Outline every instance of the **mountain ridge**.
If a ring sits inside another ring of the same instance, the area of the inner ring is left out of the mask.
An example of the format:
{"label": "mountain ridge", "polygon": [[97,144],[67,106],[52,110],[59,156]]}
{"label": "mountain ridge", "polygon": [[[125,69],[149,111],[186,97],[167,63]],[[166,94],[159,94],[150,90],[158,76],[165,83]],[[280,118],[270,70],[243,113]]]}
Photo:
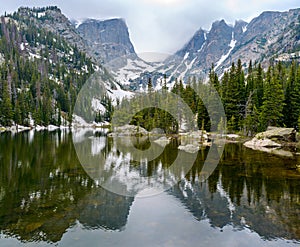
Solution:
{"label": "mountain ridge", "polygon": [[[81,50],[85,52],[99,64],[103,64],[108,66],[121,84],[129,84],[132,78],[127,77],[129,74],[151,72],[167,74],[169,81],[175,78],[180,78],[185,81],[191,76],[206,77],[213,64],[216,72],[220,75],[230,67],[231,63],[241,59],[244,65],[250,61],[261,63],[266,66],[277,57],[286,54],[284,57],[288,57],[290,53],[300,50],[299,48],[300,44],[298,34],[294,35],[293,30],[298,30],[297,20],[300,15],[300,9],[293,9],[286,11],[264,11],[258,16],[254,18],[248,23],[242,20],[236,20],[234,24],[227,24],[224,19],[214,21],[208,31],[200,28],[195,32],[191,39],[172,55],[164,61],[164,65],[159,65],[152,63],[148,63],[139,58],[130,39],[129,29],[124,18],[113,18],[105,20],[91,19],[87,18],[82,22],[75,25],[57,8],[60,16],[57,23],[44,23],[45,27],[53,31],[57,32],[70,42],[77,45]],[[294,23],[292,31],[287,29]],[[123,75],[124,79],[119,80]],[[150,71],[146,70],[151,67]],[[126,71],[125,75],[122,71]],[[136,84],[133,88],[137,88]]]}

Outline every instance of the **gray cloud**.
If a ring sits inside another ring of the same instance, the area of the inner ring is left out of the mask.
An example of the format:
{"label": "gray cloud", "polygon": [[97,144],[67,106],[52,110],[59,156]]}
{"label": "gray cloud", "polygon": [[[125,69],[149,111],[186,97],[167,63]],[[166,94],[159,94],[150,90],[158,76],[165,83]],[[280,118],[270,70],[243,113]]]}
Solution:
{"label": "gray cloud", "polygon": [[262,12],[266,10],[275,10],[282,11],[299,7],[299,0],[287,0],[283,1],[275,0],[246,0],[209,0],[123,0],[57,0],[52,1],[46,0],[14,0],[1,3],[0,12],[12,12],[21,6],[44,6],[55,5],[59,6],[64,14],[73,19],[80,19],[89,17],[101,19],[105,19],[115,17],[121,17],[125,19],[129,27],[131,38],[136,48],[137,52],[146,52],[150,51],[157,52],[172,53],[183,46],[184,43],[200,28],[209,29],[213,21],[221,19],[225,19],[228,23],[234,23],[235,20],[242,19],[248,21]]}

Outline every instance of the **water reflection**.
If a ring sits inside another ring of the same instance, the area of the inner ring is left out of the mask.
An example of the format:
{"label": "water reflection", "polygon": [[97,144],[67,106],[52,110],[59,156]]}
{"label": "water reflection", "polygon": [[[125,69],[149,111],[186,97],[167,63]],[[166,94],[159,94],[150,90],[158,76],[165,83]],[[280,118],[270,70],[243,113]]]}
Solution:
{"label": "water reflection", "polygon": [[[99,228],[104,233],[114,231],[126,233],[130,216],[133,225],[138,221],[133,216],[139,212],[138,216],[139,220],[146,220],[152,206],[155,213],[167,195],[175,199],[166,201],[166,208],[172,209],[175,200],[180,202],[181,212],[177,217],[187,232],[194,232],[189,226],[209,222],[211,227],[228,231],[229,226],[236,231],[243,231],[249,229],[249,243],[251,243],[251,234],[258,234],[264,239],[270,240],[280,238],[300,241],[300,173],[293,169],[300,158],[285,159],[247,149],[237,144],[227,144],[220,164],[207,181],[202,182],[199,178],[207,153],[205,149],[198,152],[196,163],[186,175],[164,195],[147,199],[147,205],[137,209],[134,204],[138,205],[142,201],[135,201],[134,197],[124,197],[105,190],[91,178],[79,163],[72,141],[72,137],[81,142],[87,138],[87,132],[72,133],[65,130],[54,132],[26,132],[15,135],[4,133],[0,135],[0,230],[3,235],[19,239],[24,242],[41,241],[59,243],[69,230],[79,225],[86,230],[85,234]],[[122,178],[119,173],[115,173],[113,168],[122,166],[125,171],[122,176],[146,178],[163,171],[176,159],[178,142],[174,141],[165,147],[161,155],[152,161],[131,162],[129,150],[116,148],[117,142],[110,138],[106,138],[105,131],[92,131],[93,138],[89,138],[89,150],[84,150],[94,156],[101,152],[106,159],[98,173],[107,173],[111,176],[117,175],[118,182]],[[162,226],[172,217],[161,214],[161,222],[156,220],[156,229]],[[190,212],[194,218],[190,218],[182,214],[182,211]],[[148,144],[141,141],[139,148],[146,149]],[[172,175],[168,174],[162,178],[171,179]],[[139,234],[148,234],[141,229]],[[194,239],[189,239],[192,244]]]}

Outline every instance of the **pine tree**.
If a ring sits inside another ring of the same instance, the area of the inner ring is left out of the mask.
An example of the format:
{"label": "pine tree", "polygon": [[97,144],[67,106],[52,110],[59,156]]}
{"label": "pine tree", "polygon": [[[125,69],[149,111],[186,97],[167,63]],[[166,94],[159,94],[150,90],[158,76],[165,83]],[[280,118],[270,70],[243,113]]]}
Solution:
{"label": "pine tree", "polygon": [[14,111],[13,113],[14,117],[13,117],[15,124],[22,124],[21,113],[21,111],[19,103],[17,99],[14,106]]}
{"label": "pine tree", "polygon": [[254,99],[256,107],[258,110],[262,106],[264,93],[264,75],[263,70],[260,63],[259,63],[257,68],[255,68],[256,72],[256,76],[254,78],[254,87],[256,92],[254,96]]}
{"label": "pine tree", "polygon": [[205,106],[202,100],[201,99],[198,101],[197,114],[197,124],[199,129],[202,129],[202,126],[206,131],[210,131],[211,126],[210,121],[209,115]]}
{"label": "pine tree", "polygon": [[213,63],[209,71],[209,84],[214,87],[214,88],[220,95],[220,85],[217,73],[216,73],[214,68],[214,64]]}
{"label": "pine tree", "polygon": [[299,79],[300,73],[300,69],[299,67],[297,71],[297,65],[294,61],[290,66],[290,70],[286,88],[285,95],[284,119],[284,122],[287,127],[296,127],[297,125],[298,117],[300,113],[300,77]]}
{"label": "pine tree", "polygon": [[42,103],[42,119],[44,126],[46,126],[50,124],[52,119],[52,107],[51,96],[50,91],[46,83],[45,86]]}
{"label": "pine tree", "polygon": [[240,117],[241,117],[240,112],[240,105],[241,99],[239,89],[238,81],[236,72],[236,68],[234,63],[233,62],[229,73],[228,75],[225,71],[222,86],[222,97],[223,103],[225,110],[228,126],[230,123],[230,128],[233,130],[238,130],[238,125]]}
{"label": "pine tree", "polygon": [[254,103],[253,98],[254,92],[252,91],[248,97],[248,99],[246,103],[245,113],[244,124],[244,135],[247,136],[253,136],[254,133],[256,133],[259,127],[258,122],[259,124],[259,114]]}
{"label": "pine tree", "polygon": [[246,91],[245,94],[245,98],[247,98],[247,100],[249,96],[254,89],[254,76],[252,64],[252,60],[250,60],[248,68],[247,83],[245,91]]}
{"label": "pine tree", "polygon": [[260,121],[262,128],[266,128],[268,126],[279,126],[282,121],[283,113],[282,114],[284,103],[284,93],[281,82],[280,83],[278,71],[275,71],[274,68],[269,67],[267,74],[267,77],[265,83],[264,91],[263,102]]}
{"label": "pine tree", "polygon": [[12,104],[9,90],[8,83],[9,82],[4,81],[3,84],[3,86],[1,110],[2,122],[1,120],[2,125],[6,126],[10,126],[11,125],[11,121],[13,117]]}

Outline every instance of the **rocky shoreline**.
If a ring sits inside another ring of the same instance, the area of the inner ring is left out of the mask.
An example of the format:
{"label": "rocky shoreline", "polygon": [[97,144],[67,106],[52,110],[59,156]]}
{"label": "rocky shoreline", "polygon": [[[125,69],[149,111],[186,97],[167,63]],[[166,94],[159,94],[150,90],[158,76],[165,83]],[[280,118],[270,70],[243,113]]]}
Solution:
{"label": "rocky shoreline", "polygon": [[292,128],[267,127],[269,128],[264,132],[259,133],[255,135],[252,139],[242,144],[246,147],[254,150],[261,151],[281,156],[288,157],[292,158],[294,155],[298,155],[297,151],[297,147],[300,148],[299,136],[297,134],[296,130]]}
{"label": "rocky shoreline", "polygon": [[[297,149],[300,149],[300,141],[296,131],[292,128],[269,127],[265,132],[258,133],[251,139],[235,134],[227,134],[223,136],[219,136],[227,143],[242,143],[247,148],[286,157],[292,157],[295,155],[300,155],[300,153],[297,153]],[[177,149],[192,153],[198,152],[201,148],[212,145],[212,133],[200,130],[166,136],[162,131],[156,130],[149,132],[143,128],[131,125],[126,125],[124,126],[117,127],[108,135],[113,137],[118,136],[150,136],[155,138],[155,142],[158,143],[168,144],[172,138],[176,138],[181,142]]]}
{"label": "rocky shoreline", "polygon": [[[267,131],[256,134],[252,139],[235,134],[227,134],[223,136],[219,136],[227,143],[242,143],[247,148],[285,157],[293,157],[296,155],[300,155],[300,137],[294,128],[290,128],[268,127]],[[196,153],[204,147],[212,145],[212,133],[200,130],[176,134],[177,135],[166,135],[162,129],[155,129],[149,132],[144,128],[132,125],[123,125],[125,126],[116,127],[107,135],[111,137],[119,137],[132,136],[136,137],[147,136],[151,136],[154,142],[160,145],[168,145],[173,137],[177,139],[181,142],[177,149],[190,153]],[[71,126],[56,126],[52,125],[46,126],[32,126],[28,127],[26,126],[16,125],[9,127],[4,127],[0,126],[0,133],[8,131],[15,133],[31,130],[41,131],[45,130],[50,131],[61,129],[99,128],[107,127],[108,123],[102,124],[98,124],[94,123],[89,125],[81,124],[77,122]]]}

